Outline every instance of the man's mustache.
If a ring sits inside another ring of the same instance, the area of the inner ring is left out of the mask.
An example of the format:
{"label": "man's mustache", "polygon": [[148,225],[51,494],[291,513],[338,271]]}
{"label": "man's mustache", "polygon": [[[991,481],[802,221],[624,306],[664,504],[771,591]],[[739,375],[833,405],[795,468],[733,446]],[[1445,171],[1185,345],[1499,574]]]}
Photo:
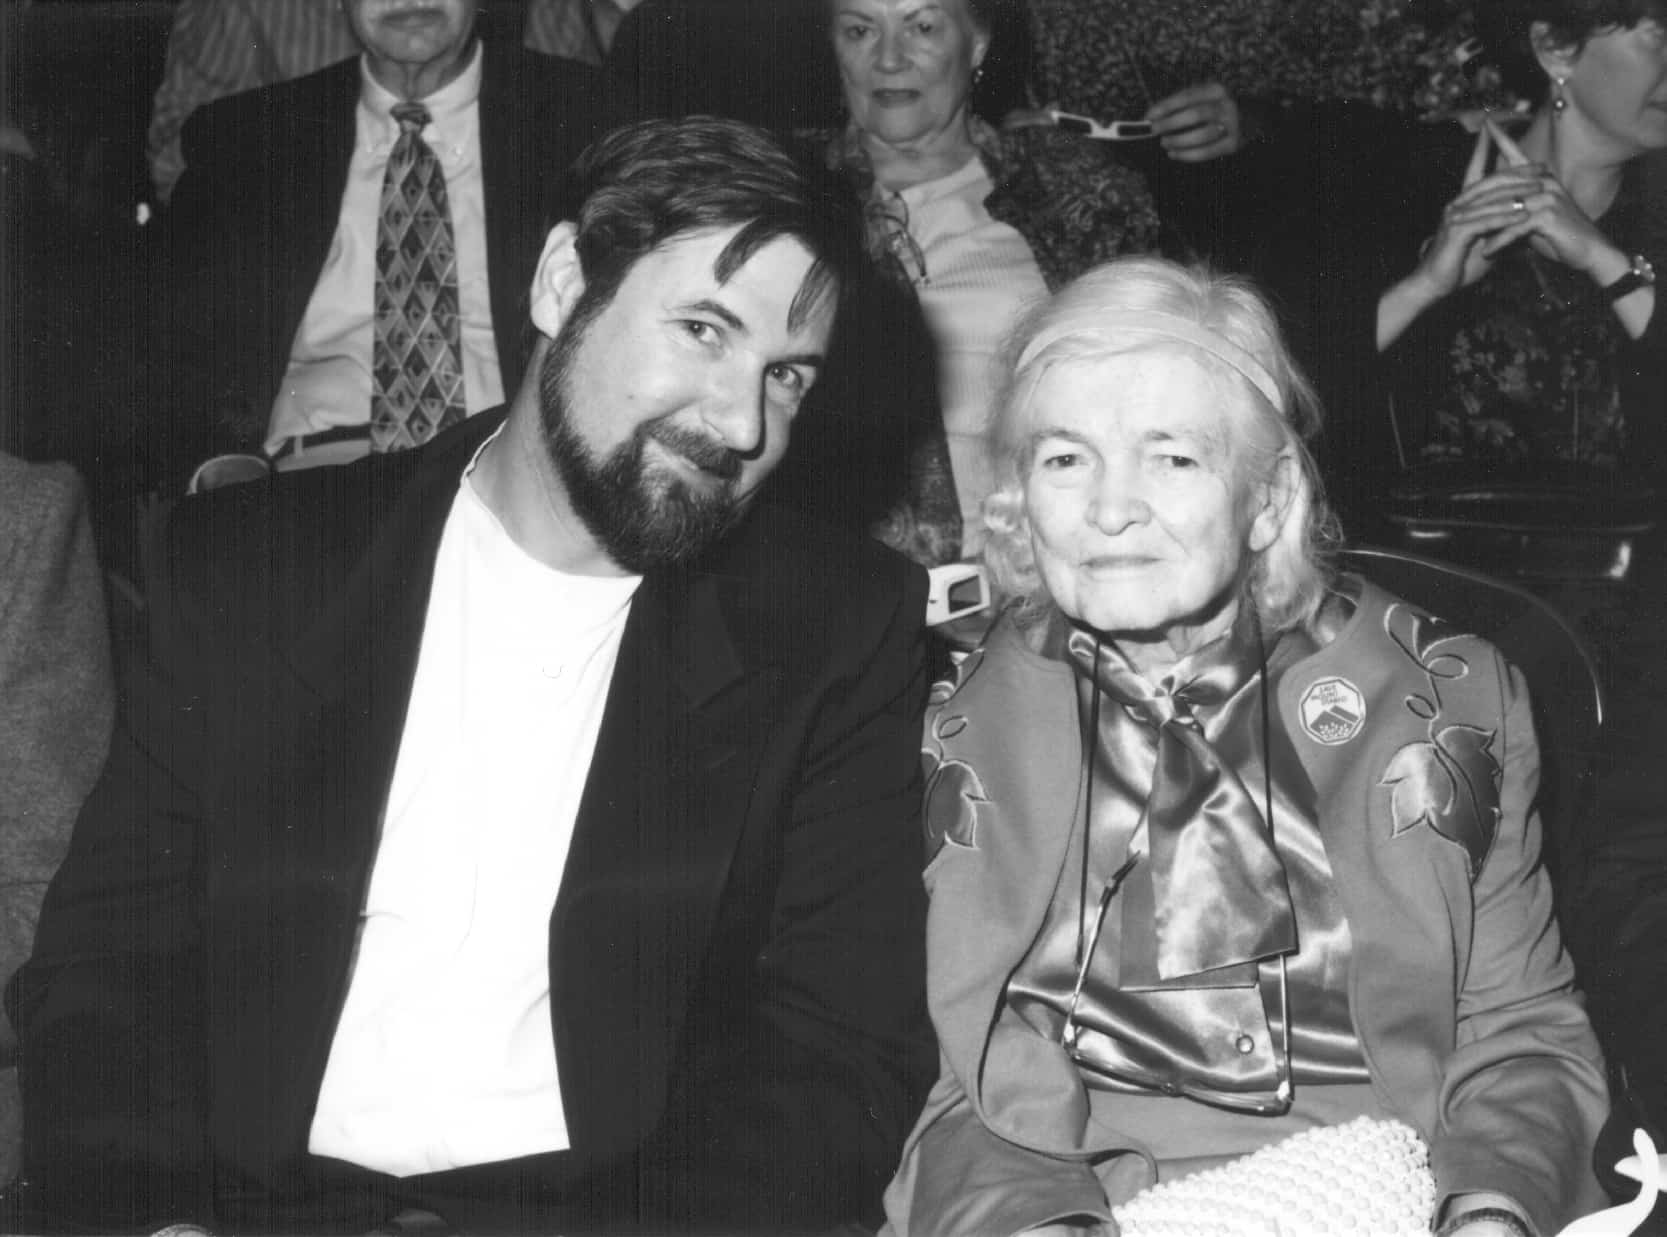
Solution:
{"label": "man's mustache", "polygon": [[744,461],[743,456],[701,432],[670,424],[656,423],[644,428],[643,433],[692,463],[697,467],[725,481],[734,481],[740,477]]}

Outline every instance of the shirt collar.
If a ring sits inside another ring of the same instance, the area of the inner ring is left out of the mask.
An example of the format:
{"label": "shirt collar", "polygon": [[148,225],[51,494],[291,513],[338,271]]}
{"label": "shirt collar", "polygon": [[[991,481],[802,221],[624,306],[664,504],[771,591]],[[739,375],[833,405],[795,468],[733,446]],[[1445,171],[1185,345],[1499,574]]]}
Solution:
{"label": "shirt collar", "polygon": [[[469,61],[457,76],[438,90],[418,101],[429,110],[432,127],[442,135],[478,101],[483,69],[483,44],[477,37]],[[375,119],[378,140],[391,143],[397,136],[398,126],[391,114],[392,107],[403,101],[372,77],[366,57],[360,56],[361,106]]]}

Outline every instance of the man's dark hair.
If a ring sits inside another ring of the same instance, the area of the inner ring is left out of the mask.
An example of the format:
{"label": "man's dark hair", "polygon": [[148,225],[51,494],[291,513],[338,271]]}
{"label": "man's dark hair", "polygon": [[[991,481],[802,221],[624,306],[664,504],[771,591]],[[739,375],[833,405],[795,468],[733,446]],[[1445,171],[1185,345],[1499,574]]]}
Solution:
{"label": "man's dark hair", "polygon": [[815,259],[790,307],[789,322],[795,326],[830,294],[840,298],[851,285],[862,252],[860,222],[848,196],[817,169],[793,158],[764,131],[742,122],[696,115],[679,120],[652,120],[616,129],[593,144],[576,164],[574,190],[580,202],[576,243],[586,290],[574,312],[581,326],[610,302],[636,261],[682,234],[740,227],[718,257],[713,273],[723,283],[769,242],[785,237],[798,240]]}

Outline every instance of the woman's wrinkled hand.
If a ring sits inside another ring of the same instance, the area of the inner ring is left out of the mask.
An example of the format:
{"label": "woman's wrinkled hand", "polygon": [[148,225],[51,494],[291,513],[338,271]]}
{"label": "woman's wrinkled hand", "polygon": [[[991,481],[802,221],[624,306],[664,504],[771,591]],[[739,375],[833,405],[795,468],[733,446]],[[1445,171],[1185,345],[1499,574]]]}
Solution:
{"label": "woman's wrinkled hand", "polygon": [[1238,152],[1247,142],[1245,119],[1239,105],[1227,88],[1216,81],[1183,88],[1154,104],[1143,117],[1154,125],[1154,130],[1167,154],[1179,162],[1200,163]]}

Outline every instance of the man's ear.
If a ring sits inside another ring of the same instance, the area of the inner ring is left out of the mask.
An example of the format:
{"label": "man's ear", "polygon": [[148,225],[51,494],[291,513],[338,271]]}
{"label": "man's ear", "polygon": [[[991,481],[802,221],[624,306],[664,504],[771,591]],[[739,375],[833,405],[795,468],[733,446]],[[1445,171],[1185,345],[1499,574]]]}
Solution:
{"label": "man's ear", "polygon": [[572,221],[564,221],[550,231],[536,269],[530,296],[530,316],[535,327],[545,336],[554,338],[573,310],[584,290],[584,280],[575,244],[578,229]]}
{"label": "man's ear", "polygon": [[1271,474],[1259,489],[1258,499],[1259,505],[1249,533],[1249,547],[1253,553],[1262,553],[1275,543],[1289,516],[1296,492],[1300,468],[1294,454],[1287,450],[1281,452],[1274,464]]}

